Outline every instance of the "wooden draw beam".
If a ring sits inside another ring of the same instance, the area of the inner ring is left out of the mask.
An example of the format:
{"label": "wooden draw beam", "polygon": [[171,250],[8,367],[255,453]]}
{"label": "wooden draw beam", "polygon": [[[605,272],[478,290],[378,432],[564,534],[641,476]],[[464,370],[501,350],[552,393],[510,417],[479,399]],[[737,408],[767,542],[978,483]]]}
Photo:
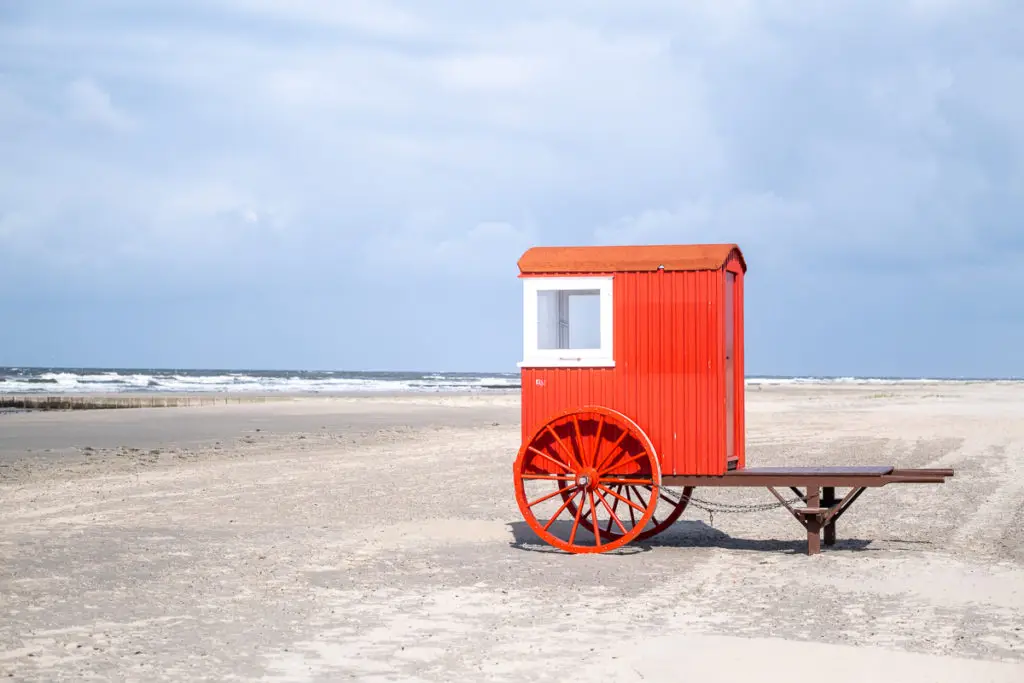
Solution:
{"label": "wooden draw beam", "polygon": [[[867,488],[875,488],[895,483],[920,484],[940,484],[955,474],[952,469],[936,468],[900,469],[890,466],[865,466],[861,467],[759,467],[730,471],[720,476],[667,475],[662,477],[662,485],[676,487],[766,487],[807,531],[807,555],[814,555],[820,552],[823,531],[825,546],[835,545],[836,537],[836,522],[862,494]],[[804,507],[793,507],[778,493],[777,488],[789,488],[804,502]],[[841,499],[836,496],[836,488],[850,489]]]}

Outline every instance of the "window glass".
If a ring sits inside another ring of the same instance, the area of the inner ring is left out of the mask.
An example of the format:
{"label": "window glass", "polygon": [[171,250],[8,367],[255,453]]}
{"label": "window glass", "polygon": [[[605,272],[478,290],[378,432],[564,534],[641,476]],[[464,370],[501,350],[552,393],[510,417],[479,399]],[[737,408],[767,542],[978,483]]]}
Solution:
{"label": "window glass", "polygon": [[538,315],[537,336],[537,348],[546,350],[557,349],[599,349],[601,340],[600,297],[600,289],[586,289],[584,290],[542,290],[538,291],[537,311]]}

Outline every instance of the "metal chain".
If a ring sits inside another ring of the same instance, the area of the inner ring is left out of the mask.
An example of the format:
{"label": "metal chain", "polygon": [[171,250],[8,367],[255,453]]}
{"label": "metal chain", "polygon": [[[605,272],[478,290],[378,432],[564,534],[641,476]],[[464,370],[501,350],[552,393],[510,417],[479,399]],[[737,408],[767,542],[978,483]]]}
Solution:
{"label": "metal chain", "polygon": [[659,490],[678,505],[685,498],[696,507],[709,513],[710,525],[713,526],[713,519],[715,512],[732,514],[750,512],[760,512],[770,510],[803,501],[803,498],[798,496],[785,502],[777,501],[767,503],[743,505],[722,503],[711,501],[707,501],[696,498],[691,495],[676,494],[663,486]]}

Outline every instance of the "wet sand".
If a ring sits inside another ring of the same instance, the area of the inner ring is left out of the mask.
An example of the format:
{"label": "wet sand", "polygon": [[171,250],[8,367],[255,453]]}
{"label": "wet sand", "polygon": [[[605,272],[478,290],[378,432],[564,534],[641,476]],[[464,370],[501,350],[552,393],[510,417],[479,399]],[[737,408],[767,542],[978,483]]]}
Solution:
{"label": "wet sand", "polygon": [[[1023,681],[1024,659],[1024,385],[789,386],[748,389],[749,465],[868,464],[956,468],[956,476],[943,486],[893,486],[866,492],[840,523],[838,545],[807,558],[799,525],[783,510],[709,517],[692,507],[672,529],[646,543],[604,555],[570,556],[541,545],[521,520],[513,495],[509,468],[519,443],[518,395],[296,398],[258,405],[0,414],[0,675],[16,680],[516,681],[597,680],[765,680],[769,674],[827,676],[830,681]],[[766,490],[701,490],[704,499],[734,503],[772,501]]]}

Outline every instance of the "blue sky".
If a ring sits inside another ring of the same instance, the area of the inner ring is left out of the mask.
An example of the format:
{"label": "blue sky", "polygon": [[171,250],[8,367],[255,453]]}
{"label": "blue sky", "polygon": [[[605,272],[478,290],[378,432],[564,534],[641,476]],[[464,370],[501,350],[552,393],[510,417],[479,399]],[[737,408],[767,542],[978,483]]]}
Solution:
{"label": "blue sky", "polygon": [[1024,5],[1015,0],[834,1],[520,0],[502,3],[363,0],[94,0],[90,2],[0,1],[0,365],[373,369],[514,370],[521,353],[521,291],[514,262],[530,244],[738,242],[747,257],[747,355],[749,374],[1024,376]]}

